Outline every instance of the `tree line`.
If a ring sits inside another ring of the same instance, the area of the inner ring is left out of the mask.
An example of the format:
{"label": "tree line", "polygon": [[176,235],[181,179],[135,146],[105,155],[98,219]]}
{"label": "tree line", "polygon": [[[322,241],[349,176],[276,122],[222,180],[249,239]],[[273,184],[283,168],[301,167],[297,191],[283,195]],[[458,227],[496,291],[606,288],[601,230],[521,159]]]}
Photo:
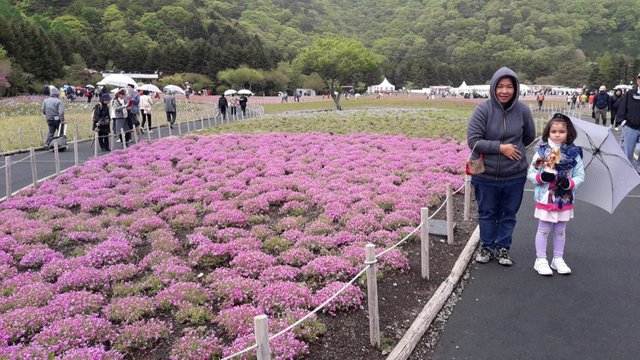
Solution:
{"label": "tree line", "polygon": [[0,0],[0,87],[4,76],[12,85],[11,91],[23,90],[27,84],[63,79],[71,81],[86,68],[132,72],[188,73],[199,74],[214,87],[227,84],[217,76],[222,71],[243,66],[263,72],[265,80],[254,85],[264,92],[281,91],[286,76],[286,88],[320,83],[290,71],[292,61],[318,37],[335,34],[358,39],[375,54],[383,56],[379,68],[361,81],[373,83],[381,80],[384,74],[393,84],[401,86],[459,85],[463,80],[469,83],[486,83],[497,67],[508,66],[516,70],[524,81],[529,83],[595,87],[604,84],[610,87],[619,83],[628,83],[640,70],[640,33],[636,29],[640,19],[640,0],[575,0],[570,2],[526,0],[409,0],[401,2],[386,0],[311,0],[303,2],[286,0],[223,1],[213,0],[128,0],[88,2],[55,0]]}

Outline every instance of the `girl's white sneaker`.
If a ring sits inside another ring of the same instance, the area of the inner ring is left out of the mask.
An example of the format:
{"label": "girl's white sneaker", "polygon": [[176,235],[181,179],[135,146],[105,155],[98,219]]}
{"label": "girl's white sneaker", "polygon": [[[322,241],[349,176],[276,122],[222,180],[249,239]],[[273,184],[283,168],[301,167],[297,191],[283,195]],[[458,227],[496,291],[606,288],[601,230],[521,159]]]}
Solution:
{"label": "girl's white sneaker", "polygon": [[534,270],[535,270],[541,275],[545,276],[549,276],[553,274],[553,273],[546,258],[537,258],[534,264]]}
{"label": "girl's white sneaker", "polygon": [[562,258],[553,258],[550,267],[558,272],[558,274],[571,274],[571,269],[570,269]]}

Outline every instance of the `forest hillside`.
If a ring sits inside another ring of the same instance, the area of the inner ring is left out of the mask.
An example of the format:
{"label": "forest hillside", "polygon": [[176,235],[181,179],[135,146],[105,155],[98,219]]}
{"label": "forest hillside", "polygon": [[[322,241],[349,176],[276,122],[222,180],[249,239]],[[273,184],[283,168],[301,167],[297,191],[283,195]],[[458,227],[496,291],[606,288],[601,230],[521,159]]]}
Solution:
{"label": "forest hillside", "polygon": [[545,1],[523,0],[312,0],[303,1],[283,0],[222,1],[212,0],[130,0],[124,1],[0,0],[0,59],[42,81],[64,78],[70,71],[85,69],[173,73],[198,73],[215,80],[218,72],[244,65],[254,69],[273,70],[282,62],[289,62],[318,35],[338,34],[358,39],[386,59],[376,77],[387,76],[392,83],[417,87],[439,84],[485,83],[497,67],[505,65],[514,68],[525,81],[533,83],[556,83],[579,86],[592,83],[628,82],[640,69],[640,0],[557,0]]}

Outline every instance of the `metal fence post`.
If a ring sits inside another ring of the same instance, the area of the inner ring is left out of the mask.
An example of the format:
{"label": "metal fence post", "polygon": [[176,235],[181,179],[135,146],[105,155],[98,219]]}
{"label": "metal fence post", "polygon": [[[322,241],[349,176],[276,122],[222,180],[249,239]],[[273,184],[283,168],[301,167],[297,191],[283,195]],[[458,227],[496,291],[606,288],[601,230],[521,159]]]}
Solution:
{"label": "metal fence post", "polygon": [[35,155],[35,150],[32,146],[30,149],[31,173],[32,173],[32,179],[34,188],[37,187],[38,178],[37,175],[37,167]]}
{"label": "metal fence post", "polygon": [[98,155],[98,145],[99,140],[98,136],[98,132],[94,132],[94,157],[97,157]]}
{"label": "metal fence post", "polygon": [[125,149],[127,148],[126,141],[126,137],[125,133],[124,128],[121,128],[121,142],[123,146],[123,149]]}
{"label": "metal fence post", "polygon": [[8,200],[11,196],[11,157],[9,156],[5,156],[5,167],[6,187],[6,197]]}
{"label": "metal fence post", "polygon": [[22,129],[20,126],[18,129],[18,134],[19,150],[22,151],[23,147],[23,134]]}
{"label": "metal fence post", "polygon": [[56,140],[54,143],[53,141],[54,147],[54,158],[56,173],[57,176],[60,175],[60,163],[59,154],[58,143]]}
{"label": "metal fence post", "polygon": [[74,133],[73,145],[74,149],[74,162],[75,166],[79,166],[79,159],[78,146],[78,142],[77,137]]}

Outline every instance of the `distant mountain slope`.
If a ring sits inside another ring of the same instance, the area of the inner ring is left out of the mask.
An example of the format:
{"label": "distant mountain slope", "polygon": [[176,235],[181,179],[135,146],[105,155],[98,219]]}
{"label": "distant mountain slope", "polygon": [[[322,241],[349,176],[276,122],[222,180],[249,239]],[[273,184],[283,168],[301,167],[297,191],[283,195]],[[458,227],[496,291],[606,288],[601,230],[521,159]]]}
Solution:
{"label": "distant mountain slope", "polygon": [[[252,67],[273,68],[279,59],[290,60],[316,36],[334,33],[356,37],[388,59],[383,70],[393,83],[412,83],[417,86],[439,83],[484,82],[499,65],[511,66],[529,81],[561,81],[579,85],[589,82],[610,82],[624,80],[639,70],[638,51],[640,47],[640,0],[391,0],[254,0],[248,1],[188,0],[70,1],[58,0],[0,0],[0,8],[12,7],[11,18],[15,19],[15,8],[53,37],[67,63],[71,61],[70,54],[78,53],[88,66],[100,67],[110,63],[124,69],[199,72],[211,76],[221,69],[245,63]],[[192,59],[196,55],[206,59]]]}

